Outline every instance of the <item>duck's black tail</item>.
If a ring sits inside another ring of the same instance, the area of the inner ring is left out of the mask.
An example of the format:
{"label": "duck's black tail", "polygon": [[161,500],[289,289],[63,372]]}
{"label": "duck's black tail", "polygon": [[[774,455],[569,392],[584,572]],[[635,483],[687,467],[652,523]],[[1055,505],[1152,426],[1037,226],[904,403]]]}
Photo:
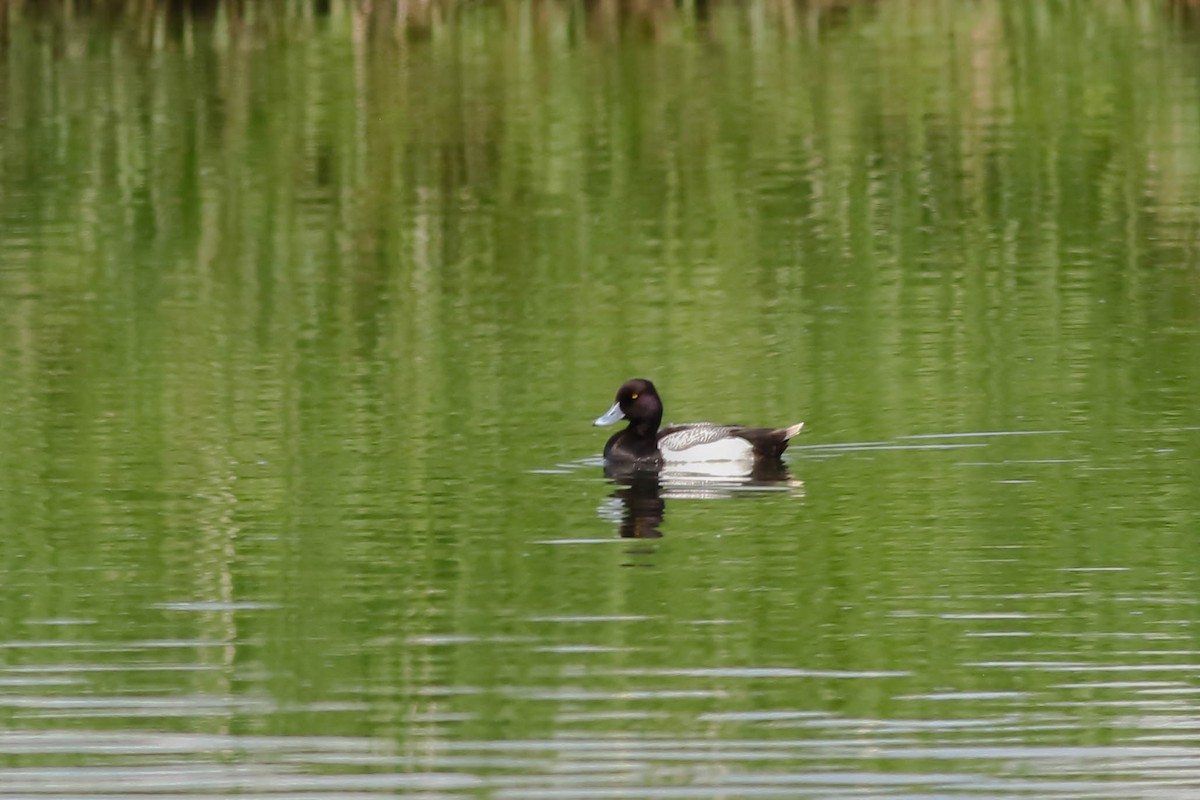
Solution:
{"label": "duck's black tail", "polygon": [[733,434],[751,442],[757,459],[779,459],[788,446],[789,440],[802,430],[804,423],[800,422],[788,427],[775,429],[765,428],[733,428]]}

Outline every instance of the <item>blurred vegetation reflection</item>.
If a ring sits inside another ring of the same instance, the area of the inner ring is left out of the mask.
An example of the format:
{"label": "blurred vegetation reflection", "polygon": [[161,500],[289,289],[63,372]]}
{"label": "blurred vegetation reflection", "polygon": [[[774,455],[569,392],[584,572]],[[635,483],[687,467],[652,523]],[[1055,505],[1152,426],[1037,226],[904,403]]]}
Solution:
{"label": "blurred vegetation reflection", "polygon": [[[1196,30],[1190,4],[1098,2],[656,3],[96,2],[60,6],[0,1],[0,493],[2,638],[20,640],[27,620],[86,620],[55,635],[100,640],[161,637],[215,641],[197,690],[236,695],[251,683],[278,699],[369,697],[380,714],[346,713],[339,731],[409,734],[404,715],[458,703],[427,693],[452,686],[491,689],[560,678],[553,665],[511,644],[537,634],[539,613],[672,614],[738,625],[624,627],[597,633],[606,667],[788,663],[797,652],[826,669],[879,670],[917,664],[917,689],[962,683],[1009,691],[1019,676],[979,678],[968,663],[997,654],[995,639],[938,641],[922,621],[889,619],[885,611],[945,609],[947,593],[1045,591],[1049,569],[1104,559],[1147,567],[1123,579],[1173,598],[1196,591],[1197,542],[1177,536],[1200,508],[1200,448],[1188,429],[1200,387],[1200,284],[1196,274],[1200,187],[1200,112]],[[668,413],[761,424],[804,417],[813,444],[960,431],[1065,430],[1067,438],[1007,445],[1013,462],[1056,462],[1016,501],[955,460],[830,462],[800,504],[778,496],[700,510],[630,486],[649,511],[625,524],[642,534],[688,530],[748,534],[735,558],[714,534],[682,550],[579,554],[535,544],[580,530],[611,532],[595,511],[613,487],[532,472],[597,454],[603,442],[588,424],[620,379],[650,373],[668,393]],[[818,681],[785,702],[864,716],[892,711],[892,676],[864,688]],[[519,697],[489,694],[470,735],[497,735]],[[495,636],[481,654],[407,645],[416,637]],[[1053,607],[1100,631],[1116,607],[1078,598]],[[998,541],[1029,548],[1029,561],[984,566],[977,549]],[[1120,469],[1112,484],[1085,480],[1072,458]],[[520,723],[530,732],[553,729],[553,711],[543,707]],[[1148,604],[1145,625],[1193,611]],[[662,580],[647,585],[627,566],[653,564]],[[181,602],[213,602],[215,610],[182,614]],[[127,678],[148,691],[166,688],[150,675]]]}

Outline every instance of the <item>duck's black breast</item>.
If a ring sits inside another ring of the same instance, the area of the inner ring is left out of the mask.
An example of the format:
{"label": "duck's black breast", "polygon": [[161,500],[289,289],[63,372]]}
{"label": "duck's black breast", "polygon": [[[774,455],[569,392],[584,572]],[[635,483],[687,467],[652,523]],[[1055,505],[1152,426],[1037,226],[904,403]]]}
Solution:
{"label": "duck's black breast", "polygon": [[632,425],[627,428],[614,434],[607,442],[604,451],[604,458],[609,461],[637,463],[656,464],[662,460],[658,449],[657,439],[654,431],[650,431],[648,435],[638,430],[638,426]]}

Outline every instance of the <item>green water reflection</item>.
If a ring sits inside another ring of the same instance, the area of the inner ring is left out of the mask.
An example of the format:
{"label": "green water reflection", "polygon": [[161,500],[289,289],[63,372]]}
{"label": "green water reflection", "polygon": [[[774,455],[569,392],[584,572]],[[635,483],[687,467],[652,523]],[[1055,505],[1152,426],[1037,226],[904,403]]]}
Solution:
{"label": "green water reflection", "polygon": [[[73,775],[74,768],[164,765],[158,746],[196,762],[260,767],[210,784],[176,773],[144,791],[438,791],[502,797],[603,796],[600,773],[632,790],[690,783],[698,796],[769,796],[770,775],[794,792],[811,769],[896,796],[1036,790],[1009,777],[1104,778],[1088,789],[1133,797],[1123,779],[1168,780],[1155,761],[1200,724],[1200,313],[1200,97],[1195,30],[1161,4],[895,3],[788,26],[759,5],[665,16],[653,36],[590,32],[568,8],[530,19],[475,8],[416,42],[359,41],[344,17],[232,41],[220,27],[156,46],[86,18],[65,29],[21,17],[8,28],[0,86],[0,769],[0,796],[52,785],[75,795],[133,790]],[[783,424],[804,418],[787,485],[731,488],[721,500],[663,494],[659,540],[619,540],[627,499],[594,462],[608,432],[590,427],[624,378],[654,377],[672,418]],[[289,768],[311,775],[455,774],[449,782],[286,783]],[[557,785],[572,739],[588,749],[590,784]],[[1110,747],[1111,773],[1069,747]],[[1197,789],[1189,772],[1171,790]]]}

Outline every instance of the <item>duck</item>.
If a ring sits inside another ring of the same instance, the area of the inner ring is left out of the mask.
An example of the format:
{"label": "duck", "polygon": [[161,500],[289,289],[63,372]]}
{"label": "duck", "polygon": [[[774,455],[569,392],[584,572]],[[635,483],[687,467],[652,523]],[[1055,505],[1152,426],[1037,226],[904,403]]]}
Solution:
{"label": "duck", "polygon": [[758,428],[702,422],[685,424],[672,424],[660,429],[663,413],[663,403],[653,383],[645,378],[634,378],[621,385],[611,408],[593,421],[595,426],[608,426],[625,419],[629,426],[609,437],[604,449],[605,463],[651,468],[673,465],[718,462],[739,462],[751,465],[778,463],[790,440],[803,429],[803,422],[780,428]]}

